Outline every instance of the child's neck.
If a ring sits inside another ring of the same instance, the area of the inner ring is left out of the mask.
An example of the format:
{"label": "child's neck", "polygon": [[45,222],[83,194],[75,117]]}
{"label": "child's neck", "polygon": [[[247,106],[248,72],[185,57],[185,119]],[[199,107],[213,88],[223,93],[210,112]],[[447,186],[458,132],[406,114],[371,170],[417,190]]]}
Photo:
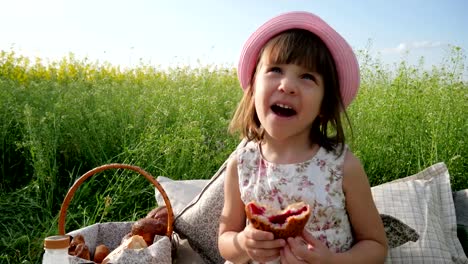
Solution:
{"label": "child's neck", "polygon": [[310,140],[304,141],[280,141],[269,138],[265,138],[260,145],[263,158],[270,162],[281,164],[289,164],[298,163],[306,161],[310,159],[316,154],[320,147],[316,144],[311,145]]}

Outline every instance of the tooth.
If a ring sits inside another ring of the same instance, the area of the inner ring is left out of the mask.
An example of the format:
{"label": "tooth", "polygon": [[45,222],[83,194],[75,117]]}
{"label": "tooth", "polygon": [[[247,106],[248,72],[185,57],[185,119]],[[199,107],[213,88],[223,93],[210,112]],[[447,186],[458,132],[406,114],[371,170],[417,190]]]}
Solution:
{"label": "tooth", "polygon": [[292,109],[292,107],[282,104],[277,104],[277,106],[287,109]]}

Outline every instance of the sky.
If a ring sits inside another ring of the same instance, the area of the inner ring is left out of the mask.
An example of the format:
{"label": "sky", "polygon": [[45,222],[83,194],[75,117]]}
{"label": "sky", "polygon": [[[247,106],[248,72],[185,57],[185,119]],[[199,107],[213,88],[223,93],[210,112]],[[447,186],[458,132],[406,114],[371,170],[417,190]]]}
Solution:
{"label": "sky", "polygon": [[14,51],[21,56],[38,57],[45,61],[59,60],[72,53],[78,58],[100,63],[106,62],[125,67],[133,67],[142,63],[160,67],[216,65],[235,67],[244,42],[255,29],[272,17],[283,12],[297,10],[309,11],[321,17],[346,39],[355,50],[366,50],[385,64],[392,65],[403,60],[412,64],[417,63],[420,57],[424,57],[425,66],[439,65],[450,55],[450,46],[458,46],[468,53],[468,0],[354,0],[200,0],[196,1],[180,0],[0,0],[0,51]]}

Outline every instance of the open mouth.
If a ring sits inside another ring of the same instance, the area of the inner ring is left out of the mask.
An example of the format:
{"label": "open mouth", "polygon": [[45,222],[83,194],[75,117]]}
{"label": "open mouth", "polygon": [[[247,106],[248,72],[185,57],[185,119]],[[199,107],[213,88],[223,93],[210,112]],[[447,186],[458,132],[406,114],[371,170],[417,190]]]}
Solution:
{"label": "open mouth", "polygon": [[271,110],[277,115],[283,117],[290,117],[296,114],[296,111],[290,106],[282,104],[275,104],[271,106]]}

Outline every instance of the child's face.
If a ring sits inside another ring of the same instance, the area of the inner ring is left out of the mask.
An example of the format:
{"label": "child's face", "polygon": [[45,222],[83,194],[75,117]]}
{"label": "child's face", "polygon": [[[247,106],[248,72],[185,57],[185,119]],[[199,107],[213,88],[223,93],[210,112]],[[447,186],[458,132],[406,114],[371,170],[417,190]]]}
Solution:
{"label": "child's face", "polygon": [[282,140],[292,137],[299,137],[303,140],[308,140],[311,127],[314,120],[319,115],[321,104],[324,94],[324,87],[323,80],[321,75],[306,68],[293,64],[271,64],[265,56],[262,56],[257,69],[254,82],[254,98],[255,108],[259,119],[263,127],[268,135],[274,138]]}

